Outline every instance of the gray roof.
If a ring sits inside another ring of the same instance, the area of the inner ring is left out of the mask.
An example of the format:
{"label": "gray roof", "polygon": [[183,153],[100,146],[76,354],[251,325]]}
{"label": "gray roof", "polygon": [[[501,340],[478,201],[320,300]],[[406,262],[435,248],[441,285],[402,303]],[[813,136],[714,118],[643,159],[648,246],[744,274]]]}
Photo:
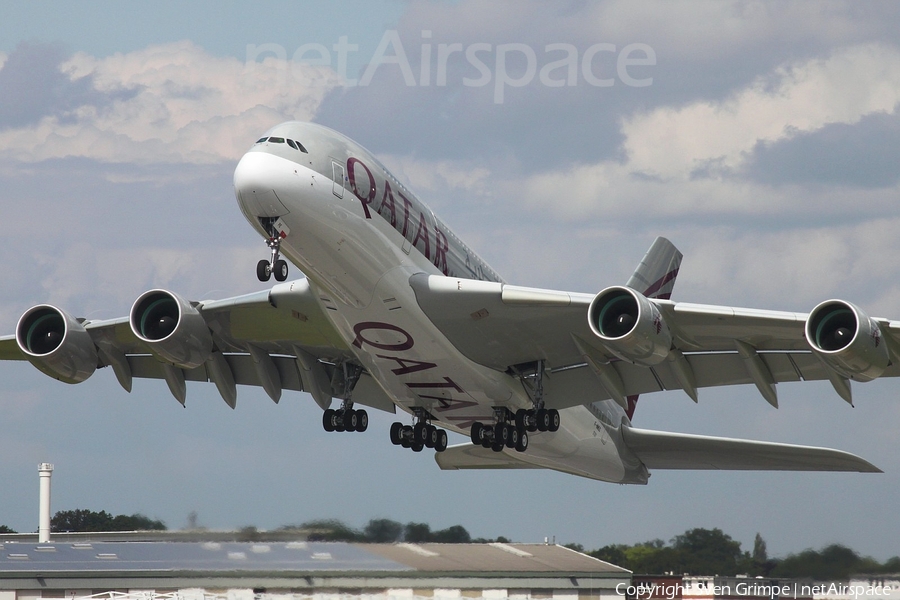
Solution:
{"label": "gray roof", "polygon": [[409,576],[428,573],[489,574],[540,573],[558,575],[622,576],[629,573],[621,568],[559,546],[538,544],[357,544],[318,542],[272,542],[260,543],[238,542],[74,542],[38,544],[7,541],[0,543],[0,578],[13,575],[24,576],[37,573],[86,575],[92,573],[123,574],[200,573],[209,575],[242,572],[258,572],[292,574],[393,574]]}

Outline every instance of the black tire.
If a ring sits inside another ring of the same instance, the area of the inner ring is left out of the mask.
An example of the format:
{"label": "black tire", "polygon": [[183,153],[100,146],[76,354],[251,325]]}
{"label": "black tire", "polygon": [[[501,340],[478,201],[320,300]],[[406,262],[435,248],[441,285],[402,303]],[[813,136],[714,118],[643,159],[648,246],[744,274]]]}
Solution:
{"label": "black tire", "polygon": [[400,445],[402,440],[401,432],[403,427],[402,423],[398,422],[393,422],[390,428],[390,439],[392,444],[396,445]]}
{"label": "black tire", "polygon": [[426,426],[426,437],[425,446],[428,448],[435,448],[437,441],[437,435],[438,429],[431,425]]}
{"label": "black tire", "polygon": [[273,269],[274,276],[277,281],[282,282],[286,280],[288,275],[289,269],[287,264],[285,260],[280,259],[275,262]]}
{"label": "black tire", "polygon": [[491,439],[487,437],[483,437],[482,441],[480,445],[485,448],[491,448],[493,444],[492,440]]}
{"label": "black tire", "polygon": [[413,428],[408,425],[402,427],[402,440],[401,445],[405,448],[409,448],[413,445],[412,436]]}
{"label": "black tire", "polygon": [[482,444],[484,440],[483,430],[484,426],[481,422],[476,422],[472,424],[470,431],[470,438],[473,444],[478,445]]}
{"label": "black tire", "polygon": [[523,452],[527,450],[528,444],[528,434],[526,430],[521,430],[520,433],[518,442],[515,449],[519,452]]}
{"label": "black tire", "polygon": [[442,429],[439,429],[437,435],[437,441],[434,447],[437,452],[442,452],[447,449],[448,443],[448,435],[446,431]]}
{"label": "black tire", "polygon": [[427,439],[427,428],[426,424],[421,422],[414,425],[413,430],[413,441],[424,445]]}
{"label": "black tire", "polygon": [[501,422],[496,424],[494,428],[494,442],[501,445],[501,446],[506,445],[509,435],[509,431],[506,424]]}
{"label": "black tire", "polygon": [[411,445],[411,449],[415,452],[421,452],[424,448],[424,444],[422,443],[415,443]]}
{"label": "black tire", "polygon": [[495,443],[491,445],[491,449],[495,452],[502,452],[504,445],[501,443]]}
{"label": "black tire", "polygon": [[525,429],[529,432],[534,432],[538,431],[537,419],[536,415],[536,411],[532,409],[528,411],[526,428]]}
{"label": "black tire", "polygon": [[358,423],[358,416],[357,411],[351,409],[343,412],[342,419],[344,426],[345,430],[349,432],[357,431]]}
{"label": "black tire", "polygon": [[334,424],[333,418],[335,410],[331,409],[326,409],[323,414],[323,427],[326,432],[334,432]]}
{"label": "black tire", "polygon": [[515,421],[516,427],[520,429],[524,429],[527,425],[528,419],[528,410],[524,409],[517,409],[515,416]]}
{"label": "black tire", "polygon": [[548,429],[549,431],[554,432],[558,430],[560,426],[560,418],[559,411],[555,409],[551,409],[547,411],[549,414],[549,421],[550,421]]}
{"label": "black tire", "polygon": [[544,409],[538,410],[536,415],[537,427],[538,431],[547,431],[551,423],[548,411]]}
{"label": "black tire", "polygon": [[366,410],[362,409],[357,411],[358,417],[357,432],[363,432],[367,430],[368,424],[368,416]]}
{"label": "black tire", "polygon": [[257,276],[260,282],[264,282],[269,281],[271,274],[269,267],[269,261],[262,259],[257,264]]}
{"label": "black tire", "polygon": [[521,430],[518,428],[513,426],[507,425],[508,433],[506,444],[507,448],[515,448],[518,443],[520,432]]}

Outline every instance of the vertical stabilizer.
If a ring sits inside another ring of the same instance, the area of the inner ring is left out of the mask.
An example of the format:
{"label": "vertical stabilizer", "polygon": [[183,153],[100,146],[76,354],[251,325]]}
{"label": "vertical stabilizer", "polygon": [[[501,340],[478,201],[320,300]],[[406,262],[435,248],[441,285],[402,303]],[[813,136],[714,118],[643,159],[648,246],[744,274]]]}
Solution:
{"label": "vertical stabilizer", "polygon": [[[683,255],[667,238],[657,237],[626,284],[627,286],[641,293],[648,298],[667,300],[671,298],[676,278],[678,274]],[[629,420],[633,419],[634,412],[638,401],[638,395],[627,396],[628,404],[626,412]]]}
{"label": "vertical stabilizer", "polygon": [[647,252],[626,285],[649,298],[670,300],[683,255],[670,241],[662,237],[658,237]]}

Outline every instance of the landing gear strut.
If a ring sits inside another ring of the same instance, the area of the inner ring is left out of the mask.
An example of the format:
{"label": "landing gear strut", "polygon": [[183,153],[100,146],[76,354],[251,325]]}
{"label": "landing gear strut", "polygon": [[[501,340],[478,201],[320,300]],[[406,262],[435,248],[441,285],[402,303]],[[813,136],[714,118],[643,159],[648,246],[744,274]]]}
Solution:
{"label": "landing gear strut", "polygon": [[270,217],[259,219],[269,238],[265,241],[271,252],[271,259],[267,261],[264,259],[260,260],[257,265],[257,276],[260,281],[264,282],[269,280],[270,276],[274,274],[276,280],[280,282],[286,280],[288,275],[288,266],[286,261],[280,258],[280,246],[283,234],[276,225],[278,218]]}
{"label": "landing gear strut", "polygon": [[415,452],[420,452],[425,448],[432,448],[438,452],[443,452],[448,446],[448,437],[446,431],[431,424],[432,416],[425,410],[417,406],[414,410],[415,425],[404,425],[399,422],[392,423],[390,431],[390,439],[393,444],[412,449]]}
{"label": "landing gear strut", "polygon": [[368,413],[362,409],[357,410],[353,408],[354,404],[351,398],[352,391],[361,376],[362,368],[358,365],[348,362],[343,362],[336,366],[332,380],[332,389],[341,389],[340,395],[343,399],[340,409],[325,409],[323,416],[323,428],[329,432],[335,431],[340,432],[365,432],[368,426]]}
{"label": "landing gear strut", "polygon": [[560,425],[560,416],[558,410],[544,408],[543,392],[544,360],[513,367],[513,374],[518,377],[532,402],[533,408],[517,410],[514,414],[505,407],[494,407],[494,422],[490,424],[479,422],[473,424],[470,431],[471,443],[500,452],[505,448],[514,449],[519,452],[523,452],[528,448],[528,432],[545,431],[554,432],[558,430]]}

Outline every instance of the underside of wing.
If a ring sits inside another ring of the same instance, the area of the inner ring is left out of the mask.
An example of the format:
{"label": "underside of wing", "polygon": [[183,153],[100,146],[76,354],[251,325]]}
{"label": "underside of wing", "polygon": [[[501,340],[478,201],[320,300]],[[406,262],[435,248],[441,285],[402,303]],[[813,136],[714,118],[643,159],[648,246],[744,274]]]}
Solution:
{"label": "underside of wing", "polygon": [[650,469],[807,471],[883,472],[869,462],[855,455],[834,449],[738,439],[683,434],[623,427],[622,432],[625,445]]}
{"label": "underside of wing", "polygon": [[462,444],[447,448],[444,452],[435,453],[435,459],[441,470],[494,469],[529,469],[542,468],[517,459],[513,456],[503,452],[495,452],[491,449],[471,444]]}

